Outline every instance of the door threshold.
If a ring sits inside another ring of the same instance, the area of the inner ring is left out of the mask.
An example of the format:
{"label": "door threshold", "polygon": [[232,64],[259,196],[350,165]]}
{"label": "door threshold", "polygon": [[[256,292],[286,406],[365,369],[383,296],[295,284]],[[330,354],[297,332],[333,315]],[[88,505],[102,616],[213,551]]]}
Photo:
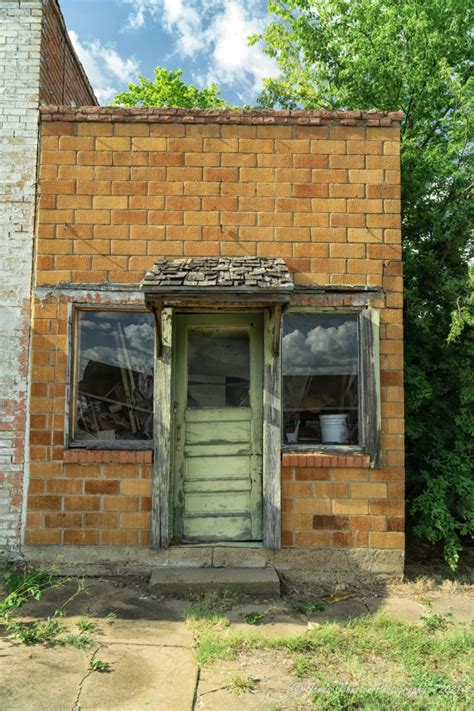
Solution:
{"label": "door threshold", "polygon": [[187,548],[191,547],[196,548],[207,548],[222,547],[233,548],[237,547],[246,548],[257,548],[255,549],[263,548],[263,542],[259,541],[242,542],[238,541],[215,542],[210,541],[206,542],[184,542],[171,546],[173,548]]}

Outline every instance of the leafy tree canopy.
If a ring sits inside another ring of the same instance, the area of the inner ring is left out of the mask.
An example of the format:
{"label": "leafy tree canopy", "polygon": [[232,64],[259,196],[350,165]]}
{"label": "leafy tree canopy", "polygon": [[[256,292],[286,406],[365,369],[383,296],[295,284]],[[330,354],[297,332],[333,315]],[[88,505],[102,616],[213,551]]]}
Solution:
{"label": "leafy tree canopy", "polygon": [[472,457],[474,392],[472,366],[474,352],[472,288],[467,267],[472,256],[471,231],[473,212],[468,190],[472,179],[472,121],[473,111],[472,46],[473,4],[467,0],[269,0],[268,7],[274,18],[263,34],[250,41],[265,40],[267,53],[276,59],[282,74],[275,79],[267,79],[258,103],[263,107],[322,109],[403,110],[402,139],[403,233],[405,272],[405,351],[408,509],[414,534],[443,544],[447,560],[455,567],[462,537],[474,533],[474,495]]}
{"label": "leafy tree canopy", "polygon": [[161,67],[156,67],[154,71],[155,75],[153,81],[140,75],[137,83],[130,83],[127,91],[121,92],[113,99],[112,103],[127,107],[148,107],[202,109],[209,109],[214,108],[225,109],[230,107],[220,95],[220,88],[214,84],[201,90],[191,84],[187,85],[181,80],[182,70],[167,70]]}

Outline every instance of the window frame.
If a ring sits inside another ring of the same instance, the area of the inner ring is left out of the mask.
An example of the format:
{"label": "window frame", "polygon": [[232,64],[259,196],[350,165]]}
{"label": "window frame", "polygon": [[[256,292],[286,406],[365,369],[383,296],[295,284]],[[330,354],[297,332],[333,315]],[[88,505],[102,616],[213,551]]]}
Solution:
{"label": "window frame", "polygon": [[[369,455],[371,466],[380,466],[381,417],[380,396],[379,316],[379,310],[369,307],[335,307],[331,308],[303,307],[294,306],[285,311],[282,318],[288,315],[328,316],[333,315],[358,315],[358,418],[359,444],[288,443],[284,441],[283,417],[285,409],[283,399],[283,357],[282,355],[281,382],[282,403],[281,408],[281,450],[286,453],[316,453],[342,455],[361,454]],[[283,339],[283,328],[281,328],[281,339]]]}
{"label": "window frame", "polygon": [[[84,304],[72,303],[70,307],[68,330],[68,337],[69,349],[67,367],[65,402],[66,406],[65,449],[105,451],[111,450],[142,451],[153,451],[155,438],[154,436],[148,440],[144,440],[86,441],[74,440],[78,381],[79,355],[78,350],[80,317],[81,313],[99,312],[104,313],[125,312],[154,315],[140,304]],[[155,336],[153,354],[153,378],[155,379],[156,361],[156,324],[154,323]],[[153,434],[155,431],[155,397],[153,393]],[[154,379],[153,392],[155,394],[155,381]]]}

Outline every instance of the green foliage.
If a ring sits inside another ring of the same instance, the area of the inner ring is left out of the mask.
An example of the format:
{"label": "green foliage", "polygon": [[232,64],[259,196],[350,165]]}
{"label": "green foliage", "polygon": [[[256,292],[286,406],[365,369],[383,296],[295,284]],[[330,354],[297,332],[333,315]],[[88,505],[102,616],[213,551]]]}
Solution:
{"label": "green foliage", "polygon": [[156,67],[154,71],[155,75],[153,81],[143,76],[138,76],[138,83],[130,83],[127,91],[119,93],[111,103],[127,107],[147,107],[201,109],[223,109],[230,108],[226,101],[220,95],[220,89],[215,83],[201,90],[191,84],[187,85],[181,80],[182,70],[167,70],[161,67]]}
{"label": "green foliage", "polygon": [[452,613],[443,614],[435,614],[427,616],[422,616],[421,620],[426,628],[428,630],[432,632],[442,629],[446,628],[450,622],[452,617]]}
{"label": "green foliage", "polygon": [[59,636],[64,630],[63,626],[58,620],[54,618],[49,618],[44,622],[23,623],[17,622],[11,618],[7,620],[6,626],[12,638],[26,645],[41,644],[53,644],[57,642]]}
{"label": "green foliage", "polygon": [[276,59],[281,71],[280,77],[267,80],[259,102],[262,107],[322,109],[404,110],[402,129],[403,240],[405,273],[405,339],[407,490],[409,522],[415,535],[432,543],[442,543],[448,564],[455,568],[463,538],[474,534],[474,501],[472,444],[474,431],[473,341],[472,288],[468,267],[472,254],[471,227],[473,220],[473,201],[468,199],[472,175],[472,149],[473,83],[471,70],[473,5],[467,0],[318,0],[269,0],[268,7],[274,18],[263,34],[251,41],[265,40],[267,53]]}
{"label": "green foliage", "polygon": [[77,625],[80,632],[83,633],[92,631],[94,628],[94,624],[92,621],[84,619],[80,619]]}
{"label": "green foliage", "polygon": [[101,660],[91,657],[89,660],[89,671],[103,673],[110,673],[112,670],[110,664]]}
{"label": "green foliage", "polygon": [[243,677],[239,676],[234,676],[226,688],[232,693],[236,695],[240,695],[246,693],[253,693],[256,689],[259,680],[254,677],[250,676]]}
{"label": "green foliage", "polygon": [[313,681],[311,697],[316,708],[329,710],[368,709],[379,711],[391,708],[395,711],[408,711],[415,708],[421,711],[467,711],[472,694],[473,635],[465,625],[445,624],[446,616],[432,628],[396,620],[384,614],[377,614],[339,623],[335,622],[293,637],[259,635],[256,631],[246,632],[215,628],[210,630],[196,640],[196,660],[202,665],[221,660],[233,660],[253,657],[258,650],[268,650],[274,654],[275,663],[281,664],[281,656],[291,663],[291,672],[298,678],[307,680],[306,685]]}
{"label": "green foliage", "polygon": [[76,590],[53,614],[44,621],[24,622],[16,620],[13,615],[29,601],[39,601],[45,590],[61,587],[68,581],[63,578],[58,578],[39,570],[35,570],[8,562],[3,567],[0,573],[2,582],[7,594],[0,602],[0,621],[9,633],[10,637],[26,645],[40,644],[57,645],[71,645],[82,650],[93,643],[92,637],[87,633],[93,629],[93,623],[83,619],[78,622],[79,634],[68,633],[64,626],[58,618],[63,617],[65,609],[70,602],[85,589],[83,580],[78,581]]}
{"label": "green foliage", "polygon": [[327,605],[319,601],[311,599],[305,599],[301,600],[296,600],[292,602],[291,606],[294,612],[304,615],[308,617],[314,615],[315,613],[322,612],[327,608]]}
{"label": "green foliage", "polygon": [[20,567],[12,562],[6,562],[3,567],[0,573],[2,583],[7,593],[6,597],[0,601],[0,616],[3,616],[13,610],[18,609],[30,599],[39,600],[44,589],[55,586],[58,584],[53,577],[40,570],[33,570],[28,568]]}
{"label": "green foliage", "polygon": [[261,620],[265,617],[265,613],[261,612],[254,611],[241,615],[243,620],[246,624],[253,625],[258,625]]}

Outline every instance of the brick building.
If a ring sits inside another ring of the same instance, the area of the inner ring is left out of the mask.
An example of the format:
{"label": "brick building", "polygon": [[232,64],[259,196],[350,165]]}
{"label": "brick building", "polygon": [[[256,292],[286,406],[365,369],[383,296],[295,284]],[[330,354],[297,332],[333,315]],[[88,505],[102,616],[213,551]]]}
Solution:
{"label": "brick building", "polygon": [[27,383],[33,238],[36,199],[39,104],[53,102],[70,105],[97,104],[93,91],[70,43],[59,8],[55,0],[3,0],[0,4],[0,131],[0,278],[1,286],[0,331],[0,346],[3,357],[0,373],[0,546],[17,550],[24,511],[22,506],[23,482],[28,473],[26,419]]}
{"label": "brick building", "polygon": [[400,217],[399,114],[348,112],[244,112],[50,107],[40,108],[39,198],[33,276],[27,438],[30,460],[25,480],[23,550],[30,561],[54,561],[59,553],[64,565],[146,569],[155,564],[244,565],[271,564],[279,570],[307,578],[399,575],[403,568],[404,534],[402,283]]}

